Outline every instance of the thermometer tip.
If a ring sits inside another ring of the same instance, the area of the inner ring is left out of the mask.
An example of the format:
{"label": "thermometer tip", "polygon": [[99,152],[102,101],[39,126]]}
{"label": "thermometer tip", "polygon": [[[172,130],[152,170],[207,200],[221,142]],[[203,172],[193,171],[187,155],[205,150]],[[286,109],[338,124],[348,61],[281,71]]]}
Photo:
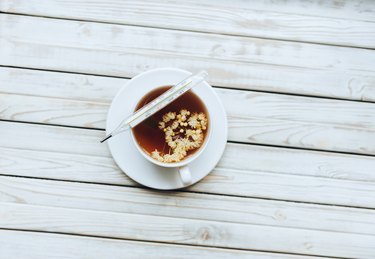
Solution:
{"label": "thermometer tip", "polygon": [[111,134],[107,136],[107,137],[100,141],[100,143],[102,143],[106,141],[107,140],[113,136]]}

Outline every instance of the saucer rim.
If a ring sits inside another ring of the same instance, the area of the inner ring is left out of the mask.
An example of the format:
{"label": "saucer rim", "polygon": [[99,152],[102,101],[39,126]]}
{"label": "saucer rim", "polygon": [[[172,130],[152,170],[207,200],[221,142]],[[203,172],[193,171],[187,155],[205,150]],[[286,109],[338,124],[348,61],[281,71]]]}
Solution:
{"label": "saucer rim", "polygon": [[[178,185],[178,186],[168,187],[166,188],[145,183],[139,179],[135,179],[132,175],[127,173],[121,166],[114,153],[115,149],[111,147],[112,140],[108,141],[107,144],[110,152],[115,162],[122,172],[132,180],[141,185],[150,188],[158,190],[174,190],[183,189],[193,185],[200,181],[209,174],[210,174],[215,167],[218,163],[223,155],[228,137],[228,124],[227,115],[224,107],[218,95],[214,89],[206,82],[203,83],[209,88],[210,92],[214,98],[221,110],[221,114],[223,115],[222,121],[224,123],[221,134],[223,136],[222,141],[224,144],[222,150],[218,151],[220,152],[217,161],[211,162],[210,170],[208,170],[202,174],[202,176],[197,179],[193,180],[191,184],[179,186],[177,183],[172,185]],[[110,114],[113,112],[113,105],[120,97],[123,93],[132,83],[135,79],[146,76],[152,73],[156,73],[160,71],[167,72],[175,72],[182,73],[188,76],[193,73],[182,69],[169,67],[163,67],[149,70],[139,74],[131,79],[123,85],[116,95],[113,99],[109,110],[107,114],[106,129],[106,133],[110,132],[108,128]],[[206,149],[209,145],[213,145],[218,142],[215,142],[211,137],[206,145]],[[202,163],[202,161],[199,161],[200,155],[189,163]],[[161,167],[167,170],[177,170],[178,167]],[[136,146],[134,146],[134,151],[139,152]],[[124,132],[125,133],[131,135],[131,132]],[[203,150],[201,154],[202,154],[208,150]],[[155,164],[154,164],[155,166],[160,166]],[[188,166],[189,164],[185,165]]]}

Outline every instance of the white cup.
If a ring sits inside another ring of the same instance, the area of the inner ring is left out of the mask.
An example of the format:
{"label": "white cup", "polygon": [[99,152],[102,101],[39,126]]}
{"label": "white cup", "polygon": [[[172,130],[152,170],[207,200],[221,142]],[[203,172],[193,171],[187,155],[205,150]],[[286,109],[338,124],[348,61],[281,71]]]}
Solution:
{"label": "white cup", "polygon": [[205,137],[204,141],[201,147],[197,150],[191,155],[179,162],[175,162],[169,163],[161,162],[153,158],[148,154],[146,152],[138,143],[134,135],[132,129],[131,131],[131,135],[136,147],[137,147],[138,151],[150,162],[162,167],[171,168],[177,168],[178,172],[179,172],[180,178],[184,186],[190,185],[192,182],[192,176],[191,172],[189,168],[189,163],[190,163],[202,154],[202,153],[206,147],[210,137],[211,133],[211,128],[209,114],[208,115],[208,126]]}

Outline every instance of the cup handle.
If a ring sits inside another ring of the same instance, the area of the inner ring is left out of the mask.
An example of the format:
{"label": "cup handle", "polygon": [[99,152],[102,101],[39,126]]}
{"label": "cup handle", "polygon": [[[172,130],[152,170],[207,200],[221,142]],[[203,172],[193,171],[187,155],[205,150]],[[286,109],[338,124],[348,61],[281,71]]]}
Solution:
{"label": "cup handle", "polygon": [[179,167],[178,169],[180,176],[182,182],[184,186],[188,185],[192,183],[192,178],[189,168],[186,166],[182,166],[184,167]]}

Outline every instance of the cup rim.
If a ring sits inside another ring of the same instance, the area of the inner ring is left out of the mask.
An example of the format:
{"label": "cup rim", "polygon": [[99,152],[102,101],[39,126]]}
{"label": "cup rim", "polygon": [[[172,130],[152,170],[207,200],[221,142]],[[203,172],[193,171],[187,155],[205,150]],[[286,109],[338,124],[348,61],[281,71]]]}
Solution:
{"label": "cup rim", "polygon": [[[205,137],[203,145],[194,153],[188,157],[179,162],[165,163],[167,162],[161,162],[153,158],[149,155],[146,152],[138,143],[133,133],[133,129],[131,128],[130,130],[132,139],[139,152],[149,161],[159,166],[164,167],[173,168],[178,167],[182,167],[187,165],[193,161],[198,157],[199,157],[206,147],[211,135],[211,130],[210,115],[206,106],[203,100],[201,99],[200,99],[206,109],[209,123],[208,124],[208,130]],[[157,87],[161,87],[163,86],[158,86],[154,88],[156,89]],[[196,94],[199,99],[200,97],[195,93],[193,94]],[[149,93],[148,91],[145,95]]]}

